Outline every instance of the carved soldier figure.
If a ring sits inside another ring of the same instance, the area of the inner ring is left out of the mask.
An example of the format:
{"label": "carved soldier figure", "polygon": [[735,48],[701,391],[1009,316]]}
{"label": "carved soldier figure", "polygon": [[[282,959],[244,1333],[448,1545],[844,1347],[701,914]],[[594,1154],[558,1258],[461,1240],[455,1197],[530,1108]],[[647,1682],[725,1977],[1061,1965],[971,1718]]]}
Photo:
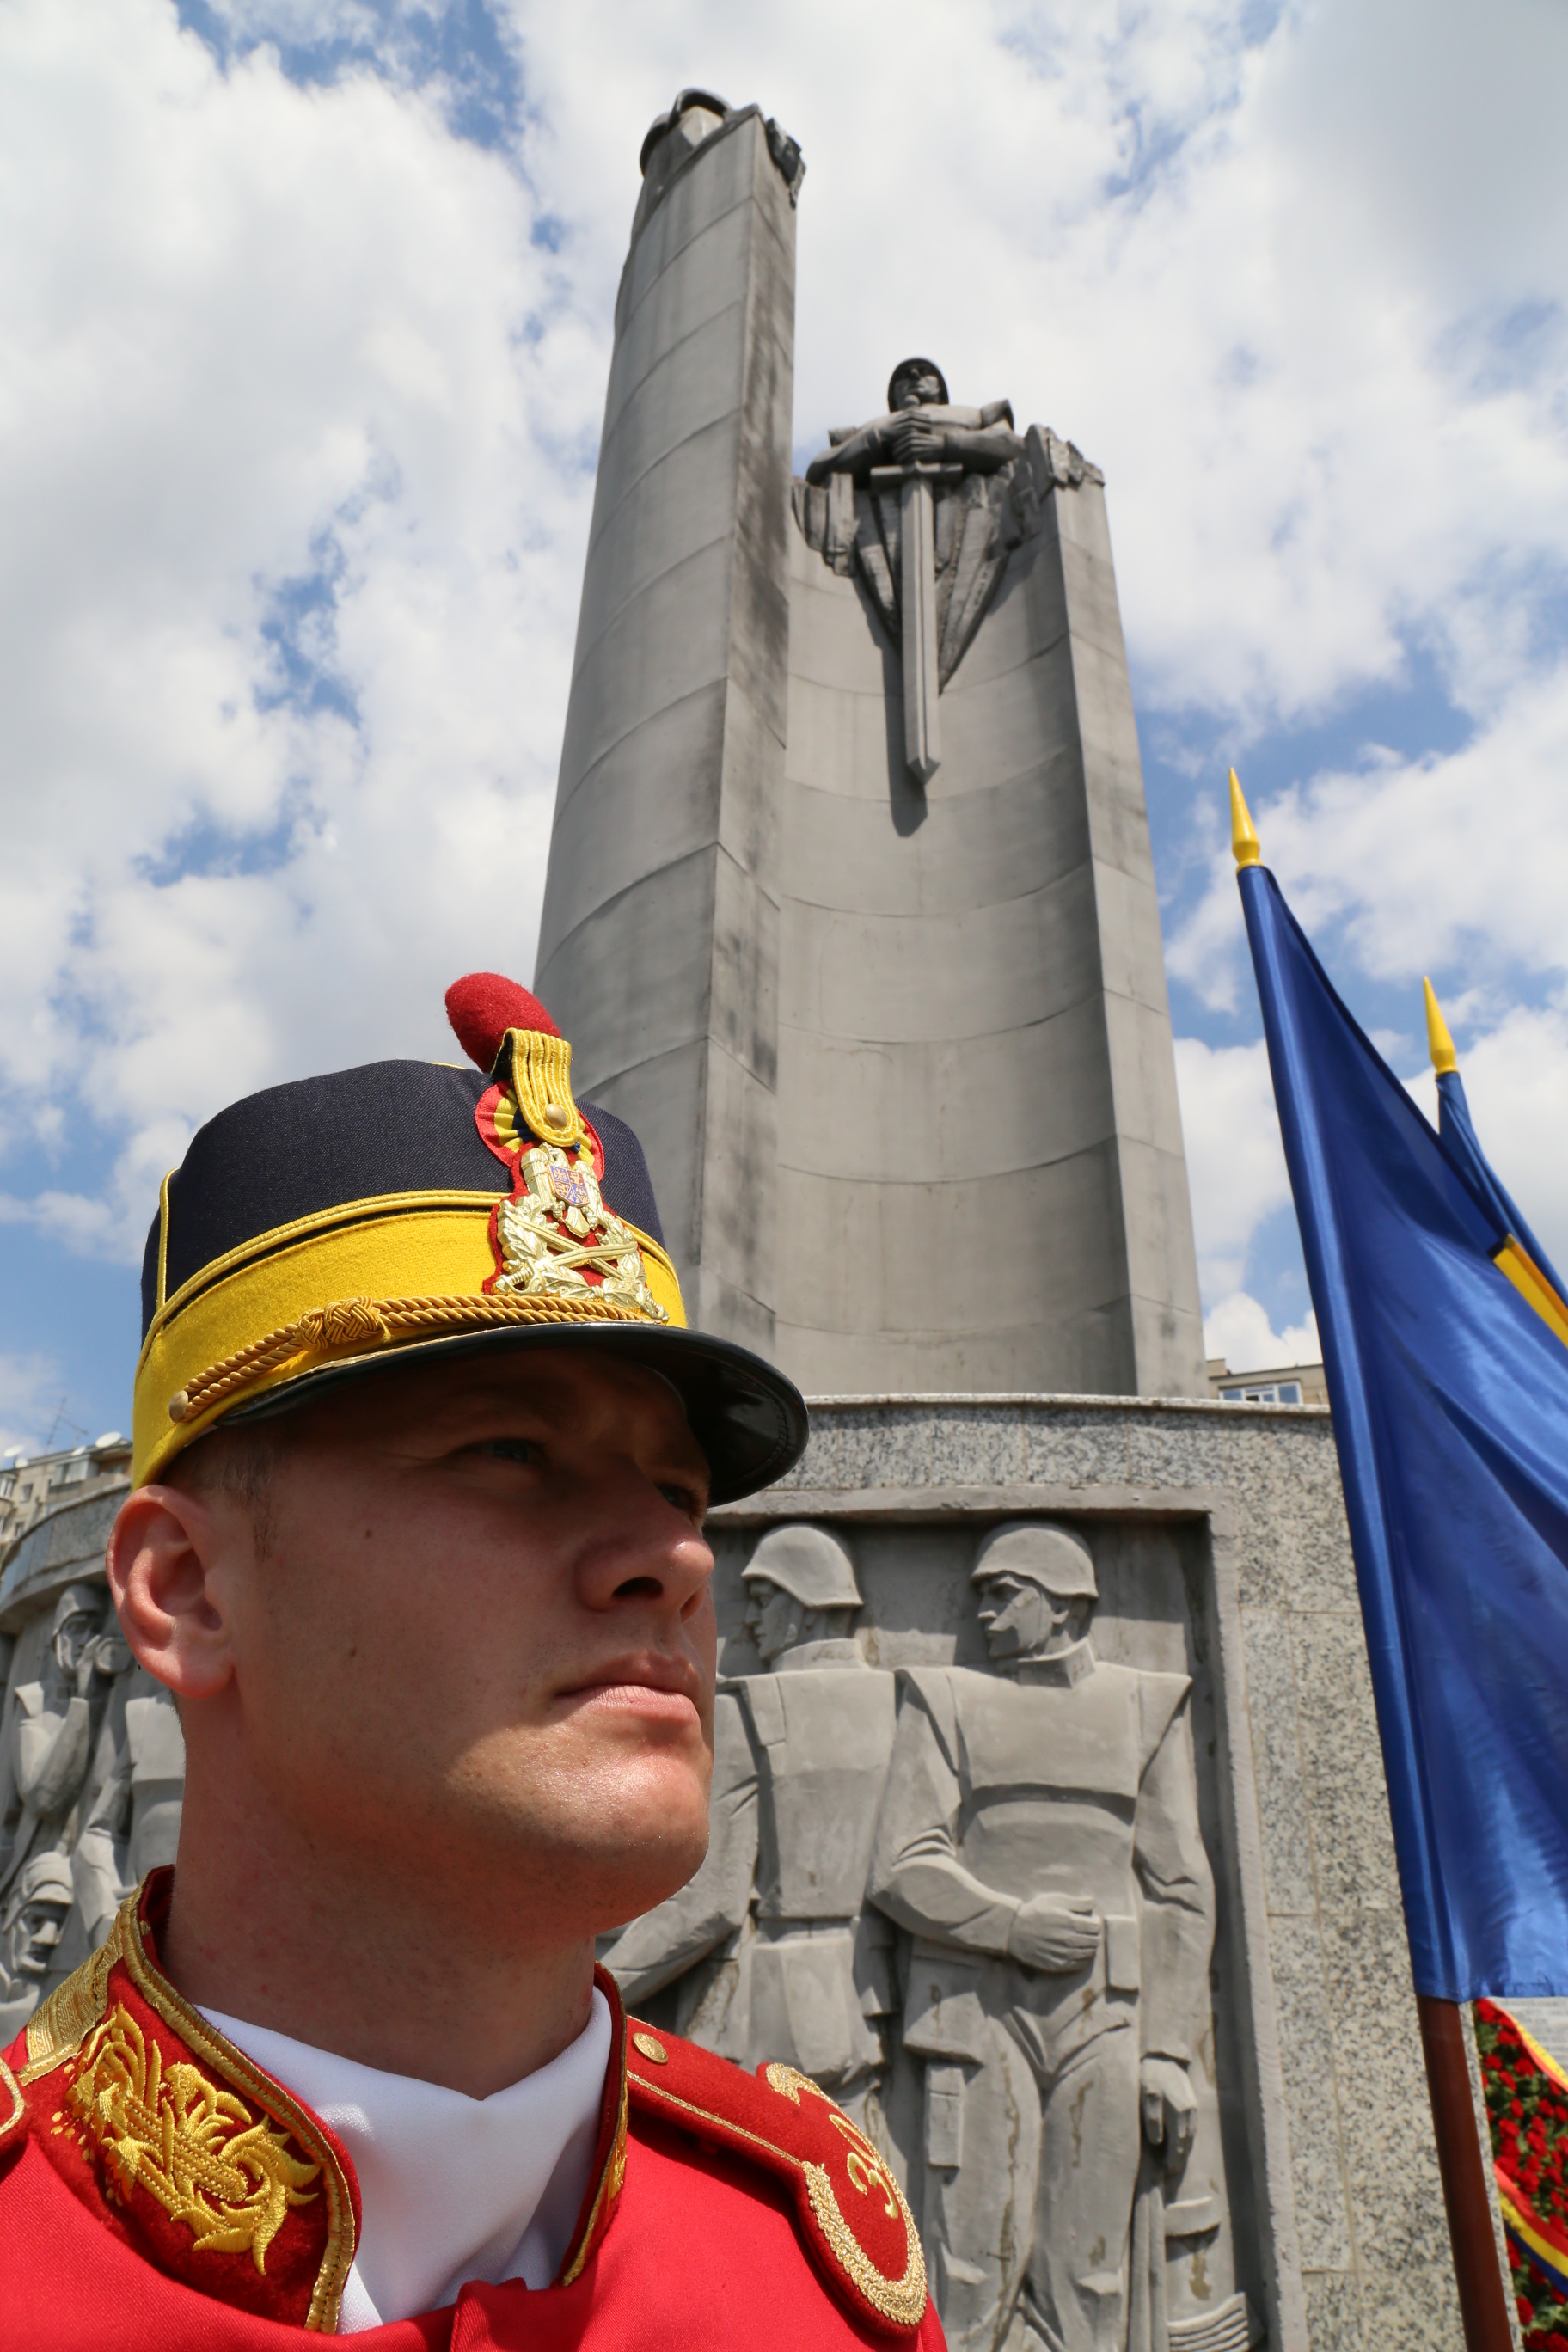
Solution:
{"label": "carved soldier figure", "polygon": [[625,1932],[609,1957],[626,1999],[637,2004],[715,1952],[721,1964],[692,1980],[692,1994],[680,2011],[682,2032],[739,2060],[763,2050],[820,2084],[863,2122],[886,2059],[879,2020],[894,2008],[889,1922],[864,1906],[870,1843],[894,1742],[894,1679],[868,1666],[850,1633],[862,1601],[849,1554],[840,1539],[812,1525],[787,1525],[765,1534],[743,1572],[749,1603],[745,1621],[766,1671],[731,1683],[716,1718],[710,1853],[695,1880]]}
{"label": "carved soldier figure", "polygon": [[992,473],[1024,454],[1024,443],[1014,430],[1011,403],[1002,399],[978,410],[952,407],[944,375],[933,362],[916,355],[897,365],[888,386],[889,413],[855,431],[833,436],[829,449],[810,463],[805,478],[817,486],[839,471],[864,478],[873,466],[902,466],[916,462],[961,462],[966,469]]}
{"label": "carved soldier figure", "polygon": [[111,1705],[100,1742],[97,1784],[85,1790],[83,1822],[71,1856],[71,1870],[86,1953],[101,1941],[121,1900],[153,1868],[174,1863],[184,1791],[184,1757],[178,1715],[169,1697],[130,1661],[124,1690]]}
{"label": "carved soldier figure", "polygon": [[100,1697],[110,1683],[131,1664],[130,1652],[117,1633],[100,1631],[109,1597],[102,1588],[84,1584],[67,1586],[57,1602],[45,1679],[19,1686],[13,1696],[17,1717],[14,1728],[13,1774],[22,1810],[0,1879],[0,1891],[13,1884],[33,1854],[57,1846],[87,1778]]}
{"label": "carved soldier figure", "polygon": [[1196,2106],[1186,2067],[1206,2014],[1214,1918],[1212,1877],[1201,1838],[1185,1678],[1100,1662],[1087,1629],[1099,1591],[1089,1547],[1068,1529],[1035,1521],[999,1528],[982,1544],[972,1573],[995,1675],[954,1668],[902,1670],[898,1738],[871,1864],[873,1898],[912,1934],[904,2047],[925,2057],[925,2231],[952,2344],[963,2347],[1045,2346],[1052,2352],[1147,2351],[1162,2327],[1130,2256],[1143,2145],[1160,2147],[1164,2168],[1185,2161]]}
{"label": "carved soldier figure", "polygon": [[[906,764],[923,784],[934,772],[942,759],[938,698],[959,664],[1001,579],[1008,551],[1037,523],[1039,497],[1030,448],[1014,431],[1011,404],[1004,399],[975,410],[952,406],[942,373],[931,360],[915,356],[898,364],[889,383],[889,414],[830,436],[831,446],[807,467],[802,517],[809,539],[837,569],[847,569],[851,552],[903,662]],[[810,512],[814,492],[822,511]]]}
{"label": "carved soldier figure", "polygon": [[53,1964],[59,1938],[74,1899],[70,1864],[58,1853],[49,1851],[33,1857],[15,1877],[0,1908],[0,2042],[8,2042],[32,2015]]}

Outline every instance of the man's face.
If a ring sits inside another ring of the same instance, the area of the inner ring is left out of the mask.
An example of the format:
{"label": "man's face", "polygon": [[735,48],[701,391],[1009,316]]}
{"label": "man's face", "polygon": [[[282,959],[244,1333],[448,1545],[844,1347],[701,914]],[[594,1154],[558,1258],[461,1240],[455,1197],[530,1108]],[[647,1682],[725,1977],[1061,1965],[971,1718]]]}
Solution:
{"label": "man's face", "polygon": [[184,1708],[191,1776],[204,1769],[203,1711],[237,1707],[246,1769],[263,1807],[279,1809],[318,1844],[362,1861],[374,1849],[431,1886],[451,1886],[460,1914],[518,1908],[519,1888],[538,1889],[550,1941],[598,1932],[654,1905],[689,1878],[706,1849],[716,1638],[709,1550],[701,1533],[710,1474],[675,1392],[654,1373],[600,1354],[562,1349],[380,1374],[297,1419],[272,1479],[268,1550],[258,1558],[247,1509],[215,1491],[223,1549],[207,1581],[232,1633],[233,1684]]}
{"label": "man's face", "polygon": [[1075,1618],[1081,1612],[1074,1601],[1054,1596],[1032,1580],[1004,1571],[985,1580],[977,1589],[978,1612],[992,1657],[997,1661],[1044,1655],[1075,1630]]}

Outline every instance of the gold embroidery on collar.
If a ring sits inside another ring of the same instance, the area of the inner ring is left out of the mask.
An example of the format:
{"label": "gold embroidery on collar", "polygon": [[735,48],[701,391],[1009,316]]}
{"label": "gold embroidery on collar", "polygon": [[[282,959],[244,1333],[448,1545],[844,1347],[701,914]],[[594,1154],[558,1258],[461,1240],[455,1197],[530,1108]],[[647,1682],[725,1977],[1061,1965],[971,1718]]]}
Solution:
{"label": "gold embroidery on collar", "polygon": [[190,2231],[196,2252],[248,2252],[258,2274],[265,2274],[266,2253],[290,2208],[312,2201],[321,2168],[290,2155],[288,2136],[183,2060],[164,2068],[161,2052],[118,2002],[110,2015],[91,2032],[68,2099],[124,2188],[140,2185]]}
{"label": "gold embroidery on collar", "polygon": [[4,2138],[25,2116],[26,2106],[17,2080],[4,2060],[0,2058],[0,2092],[8,2095],[9,2111],[0,2122],[0,2140]]}
{"label": "gold embroidery on collar", "polygon": [[265,2074],[186,2002],[146,1957],[136,1911],[139,1895],[132,1895],[122,1908],[117,1924],[122,1934],[124,1967],[136,1989],[159,2017],[179,2035],[189,2050],[284,2125],[295,2142],[317,2159],[327,2203],[327,2240],[304,2326],[313,2331],[335,2333],[342,2295],[354,2258],[356,2234],[349,2185],[335,2155],[309,2114],[282,2086]]}
{"label": "gold embroidery on collar", "polygon": [[29,2085],[73,2056],[106,2014],[109,1976],[114,1962],[124,1956],[127,1911],[132,1911],[138,1896],[132,1895],[116,1916],[105,1942],[40,2004],[26,2026],[27,2063],[19,2079]]}

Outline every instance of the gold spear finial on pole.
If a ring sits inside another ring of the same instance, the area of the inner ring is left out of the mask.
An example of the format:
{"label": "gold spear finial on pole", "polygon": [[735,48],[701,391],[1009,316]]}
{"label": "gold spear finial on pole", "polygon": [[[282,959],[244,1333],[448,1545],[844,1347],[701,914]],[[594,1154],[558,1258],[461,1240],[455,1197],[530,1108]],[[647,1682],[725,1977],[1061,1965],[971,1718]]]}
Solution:
{"label": "gold spear finial on pole", "polygon": [[1246,803],[1236,770],[1232,767],[1229,771],[1229,787],[1233,852],[1237,868],[1258,864],[1261,861],[1260,843]]}
{"label": "gold spear finial on pole", "polygon": [[1435,1072],[1439,1076],[1458,1071],[1457,1055],[1453,1041],[1429,979],[1424,978],[1425,1001],[1429,1053]]}

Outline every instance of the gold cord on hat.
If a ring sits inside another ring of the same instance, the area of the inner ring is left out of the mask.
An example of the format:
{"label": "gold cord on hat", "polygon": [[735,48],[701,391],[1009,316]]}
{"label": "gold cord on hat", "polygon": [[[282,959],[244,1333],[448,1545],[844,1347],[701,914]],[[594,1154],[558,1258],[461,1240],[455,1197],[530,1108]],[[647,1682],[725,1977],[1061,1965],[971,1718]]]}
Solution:
{"label": "gold cord on hat", "polygon": [[169,1400],[169,1419],[177,1423],[195,1418],[294,1359],[357,1352],[418,1333],[531,1324],[637,1322],[654,1319],[634,1307],[587,1291],[580,1295],[554,1293],[536,1297],[514,1295],[466,1295],[374,1300],[360,1297],[306,1310],[296,1320],[216,1361]]}
{"label": "gold cord on hat", "polygon": [[572,1047],[566,1039],[533,1029],[513,1029],[508,1033],[512,1050],[510,1087],[523,1119],[535,1136],[564,1149],[572,1149],[585,1140],[585,1127],[573,1097],[571,1075]]}

